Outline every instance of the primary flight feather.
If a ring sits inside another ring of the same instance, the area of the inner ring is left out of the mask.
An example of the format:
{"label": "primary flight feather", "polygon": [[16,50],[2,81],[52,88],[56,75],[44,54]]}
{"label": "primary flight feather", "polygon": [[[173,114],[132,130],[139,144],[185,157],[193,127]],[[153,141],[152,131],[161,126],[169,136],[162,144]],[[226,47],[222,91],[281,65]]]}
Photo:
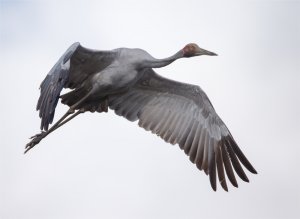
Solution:
{"label": "primary flight feather", "polygon": [[[252,174],[257,172],[240,149],[226,126],[217,114],[208,97],[199,86],[178,82],[164,78],[154,72],[153,68],[163,67],[178,59],[204,55],[216,56],[216,54],[203,49],[193,43],[188,44],[174,55],[164,59],[153,58],[150,54],[141,49],[118,48],[113,50],[101,51],[84,48],[78,43],[73,43],[49,72],[40,87],[41,91],[37,106],[41,120],[41,133],[33,136],[31,141],[26,145],[25,153],[41,141],[46,136],[81,113],[88,112],[107,112],[110,107],[116,114],[124,117],[131,121],[138,121],[139,126],[156,134],[169,143],[179,145],[198,168],[208,174],[212,187],[215,191],[217,174],[220,183],[224,190],[228,191],[225,174],[234,187],[238,186],[234,172],[244,181],[249,181],[241,165],[242,163]],[[62,103],[70,107],[65,115],[49,128],[53,120],[56,106],[60,97]],[[71,88],[70,92],[60,95],[62,88]]]}

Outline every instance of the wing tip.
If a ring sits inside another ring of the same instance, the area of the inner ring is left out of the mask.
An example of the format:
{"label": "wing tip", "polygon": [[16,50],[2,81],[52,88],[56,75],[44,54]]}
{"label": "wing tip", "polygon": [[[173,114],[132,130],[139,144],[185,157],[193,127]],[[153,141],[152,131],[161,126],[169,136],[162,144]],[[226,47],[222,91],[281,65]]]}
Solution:
{"label": "wing tip", "polygon": [[40,96],[38,102],[35,109],[40,111],[39,115],[41,119],[41,125],[39,129],[47,131],[49,126],[52,122],[54,117],[55,109],[57,105],[60,93],[68,79],[69,69],[70,66],[64,66],[64,63],[71,58],[71,57],[77,49],[80,44],[79,42],[75,42],[69,47],[63,55],[62,55],[51,69],[42,82],[40,86]]}
{"label": "wing tip", "polygon": [[249,182],[248,183],[250,182],[247,176],[245,174],[244,178],[241,179],[245,182]]}
{"label": "wing tip", "polygon": [[227,181],[223,181],[226,183],[220,183],[223,189],[227,192],[228,192],[228,188],[226,182]]}
{"label": "wing tip", "polygon": [[258,172],[253,168],[252,172],[251,170],[250,172],[254,174],[258,174]]}
{"label": "wing tip", "polygon": [[251,165],[251,168],[246,167],[248,171],[254,174],[258,174],[258,173],[255,168]]}
{"label": "wing tip", "polygon": [[216,185],[212,185],[211,183],[211,186],[214,192],[218,191],[217,190],[217,189]]}
{"label": "wing tip", "polygon": [[235,141],[231,134],[226,137],[225,138],[225,139],[228,143],[234,152],[237,156],[239,160],[248,171],[254,174],[257,174],[257,171],[255,169],[243,153]]}

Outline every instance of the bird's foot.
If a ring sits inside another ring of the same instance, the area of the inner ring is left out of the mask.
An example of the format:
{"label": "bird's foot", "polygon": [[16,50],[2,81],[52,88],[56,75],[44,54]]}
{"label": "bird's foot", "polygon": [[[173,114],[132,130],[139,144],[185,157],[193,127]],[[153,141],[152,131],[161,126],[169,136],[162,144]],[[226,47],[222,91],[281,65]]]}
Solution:
{"label": "bird's foot", "polygon": [[28,144],[26,144],[25,148],[25,152],[23,153],[26,153],[37,144],[47,135],[47,132],[42,131],[42,132],[31,137],[29,138],[32,139]]}

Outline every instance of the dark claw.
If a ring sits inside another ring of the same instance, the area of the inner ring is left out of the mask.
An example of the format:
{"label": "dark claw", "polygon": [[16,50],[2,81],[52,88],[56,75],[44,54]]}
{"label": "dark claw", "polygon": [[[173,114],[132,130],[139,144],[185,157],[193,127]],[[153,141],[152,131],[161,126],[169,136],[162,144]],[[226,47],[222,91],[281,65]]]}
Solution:
{"label": "dark claw", "polygon": [[44,132],[42,132],[31,137],[30,139],[32,139],[27,145],[26,143],[25,149],[26,149],[24,153],[24,154],[26,153],[37,144],[46,136],[46,132],[42,131]]}
{"label": "dark claw", "polygon": [[40,133],[30,137],[29,139],[33,139],[37,137],[38,137],[44,133],[44,131],[43,131]]}

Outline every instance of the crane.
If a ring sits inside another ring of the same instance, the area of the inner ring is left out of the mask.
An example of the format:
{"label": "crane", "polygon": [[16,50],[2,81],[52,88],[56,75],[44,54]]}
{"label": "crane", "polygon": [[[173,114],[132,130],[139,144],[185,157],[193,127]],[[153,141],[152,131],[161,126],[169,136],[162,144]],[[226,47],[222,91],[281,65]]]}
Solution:
{"label": "crane", "polygon": [[[178,59],[204,55],[214,56],[218,55],[201,48],[196,43],[189,43],[172,56],[162,59],[156,59],[143,49],[120,48],[112,50],[94,50],[86,48],[77,42],[71,45],[52,68],[40,86],[40,95],[36,108],[41,119],[40,133],[32,137],[30,142],[25,147],[25,154],[49,134],[82,113],[89,112],[106,112],[110,109],[120,116],[124,117],[130,121],[138,121],[139,126],[159,136],[167,142],[173,144],[177,144],[188,155],[191,162],[196,164],[197,168],[204,171],[209,177],[212,189],[216,191],[217,174],[219,182],[224,190],[228,191],[225,174],[233,186],[238,187],[234,172],[244,181],[249,182],[241,164],[250,172],[256,174],[256,171],[238,146],[230,132],[215,110],[212,104],[203,90],[198,86],[174,81],[158,75],[153,69],[166,66]],[[49,128],[53,121],[56,106],[60,98],[63,104],[70,106],[68,111],[54,124]],[[72,90],[64,94],[60,94],[63,88],[68,88]]]}

